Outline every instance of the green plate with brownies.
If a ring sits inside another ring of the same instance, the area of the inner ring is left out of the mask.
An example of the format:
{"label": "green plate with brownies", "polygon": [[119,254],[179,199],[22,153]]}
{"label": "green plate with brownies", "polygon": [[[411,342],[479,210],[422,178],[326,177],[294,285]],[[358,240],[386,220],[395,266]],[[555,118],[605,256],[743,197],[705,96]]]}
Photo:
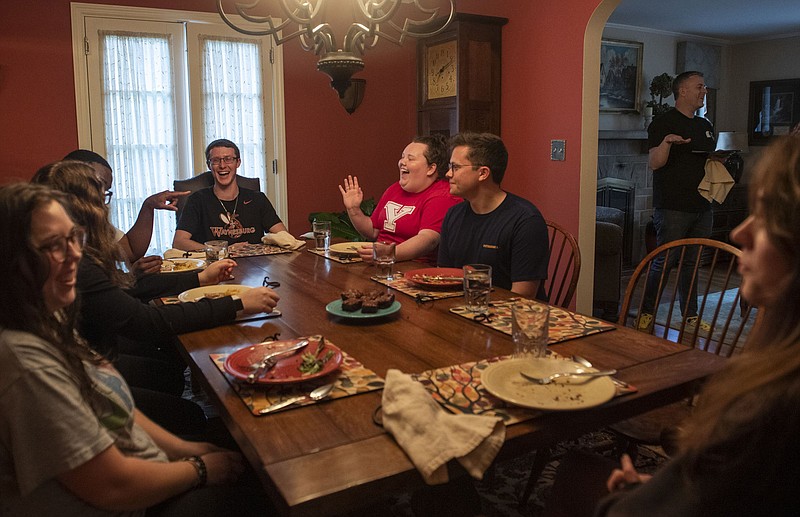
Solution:
{"label": "green plate with brownies", "polygon": [[393,314],[399,311],[401,307],[400,302],[395,301],[389,306],[385,308],[379,308],[372,312],[363,312],[363,308],[353,311],[347,311],[342,308],[343,300],[338,299],[329,303],[326,307],[326,311],[330,314],[343,318],[358,319],[363,319],[378,318]]}

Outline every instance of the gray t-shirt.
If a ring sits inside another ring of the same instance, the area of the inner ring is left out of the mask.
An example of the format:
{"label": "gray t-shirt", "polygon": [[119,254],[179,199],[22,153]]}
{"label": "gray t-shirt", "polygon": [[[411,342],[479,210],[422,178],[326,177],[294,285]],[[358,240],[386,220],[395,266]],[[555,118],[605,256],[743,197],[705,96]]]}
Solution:
{"label": "gray t-shirt", "polygon": [[70,374],[58,349],[37,337],[25,332],[0,329],[0,515],[7,516],[55,515],[62,516],[140,515],[144,512],[113,512],[98,510],[77,498],[56,480],[57,475],[82,465],[112,445],[116,445],[122,454],[160,462],[168,461],[167,456],[133,420],[134,402],[127,385],[118,372],[108,364],[98,366],[87,364],[87,371],[95,383],[96,399],[90,406],[82,397],[77,382]]}

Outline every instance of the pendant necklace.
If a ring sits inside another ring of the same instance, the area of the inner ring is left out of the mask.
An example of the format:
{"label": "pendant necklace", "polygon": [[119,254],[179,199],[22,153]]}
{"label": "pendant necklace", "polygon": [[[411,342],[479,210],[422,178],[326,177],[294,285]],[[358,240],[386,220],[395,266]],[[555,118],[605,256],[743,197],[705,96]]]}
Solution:
{"label": "pendant necklace", "polygon": [[228,211],[221,199],[217,198],[225,212],[226,221],[225,219],[226,224],[231,224],[235,217],[237,212],[239,195],[237,194],[234,207],[233,212]]}

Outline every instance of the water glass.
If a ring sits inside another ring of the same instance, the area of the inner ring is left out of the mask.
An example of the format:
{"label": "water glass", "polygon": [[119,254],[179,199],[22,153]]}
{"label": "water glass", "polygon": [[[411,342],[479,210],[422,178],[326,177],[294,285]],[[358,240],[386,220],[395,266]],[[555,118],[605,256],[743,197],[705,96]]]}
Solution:
{"label": "water glass", "polygon": [[206,259],[210,262],[212,262],[223,259],[228,258],[229,255],[228,250],[228,242],[224,240],[214,240],[212,241],[208,241],[204,243],[205,247]]}
{"label": "water glass", "polygon": [[492,270],[491,266],[482,264],[472,264],[463,266],[464,278],[463,282],[464,288],[466,309],[471,312],[483,314],[487,313],[489,309],[490,294],[492,287]]}
{"label": "water glass", "polygon": [[527,301],[512,304],[512,335],[514,343],[514,358],[544,358],[547,354],[547,350],[550,307],[546,304]]}
{"label": "water glass", "polygon": [[376,276],[381,279],[391,280],[393,277],[393,267],[396,257],[395,253],[396,245],[394,242],[373,242],[373,260],[377,269]]}
{"label": "water glass", "polygon": [[331,230],[331,222],[326,220],[324,221],[319,221],[315,220],[312,224],[312,229],[315,241],[315,249],[318,251],[326,251],[330,248]]}

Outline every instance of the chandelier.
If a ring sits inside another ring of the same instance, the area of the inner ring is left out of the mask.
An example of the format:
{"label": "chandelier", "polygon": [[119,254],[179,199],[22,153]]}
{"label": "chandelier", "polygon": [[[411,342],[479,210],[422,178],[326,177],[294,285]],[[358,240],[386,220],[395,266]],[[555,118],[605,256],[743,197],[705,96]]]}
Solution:
{"label": "chandelier", "polygon": [[[313,51],[318,57],[317,69],[331,77],[331,85],[338,93],[340,102],[350,114],[362,101],[366,80],[352,78],[353,74],[362,71],[365,65],[362,57],[367,49],[371,49],[382,39],[401,46],[406,37],[425,38],[442,32],[452,20],[455,12],[454,0],[445,0],[449,6],[449,13],[442,25],[431,23],[440,16],[441,7],[424,7],[419,0],[269,0],[264,3],[278,3],[282,12],[281,20],[255,14],[261,1],[235,2],[236,13],[246,22],[264,28],[236,25],[223,10],[223,0],[217,0],[217,9],[224,22],[239,33],[256,36],[272,36],[277,46],[297,37],[304,51]],[[342,8],[335,4],[342,4],[352,2],[356,20],[348,28],[340,47],[331,25],[325,18],[326,8]],[[407,17],[409,9],[413,11],[413,17]]]}

